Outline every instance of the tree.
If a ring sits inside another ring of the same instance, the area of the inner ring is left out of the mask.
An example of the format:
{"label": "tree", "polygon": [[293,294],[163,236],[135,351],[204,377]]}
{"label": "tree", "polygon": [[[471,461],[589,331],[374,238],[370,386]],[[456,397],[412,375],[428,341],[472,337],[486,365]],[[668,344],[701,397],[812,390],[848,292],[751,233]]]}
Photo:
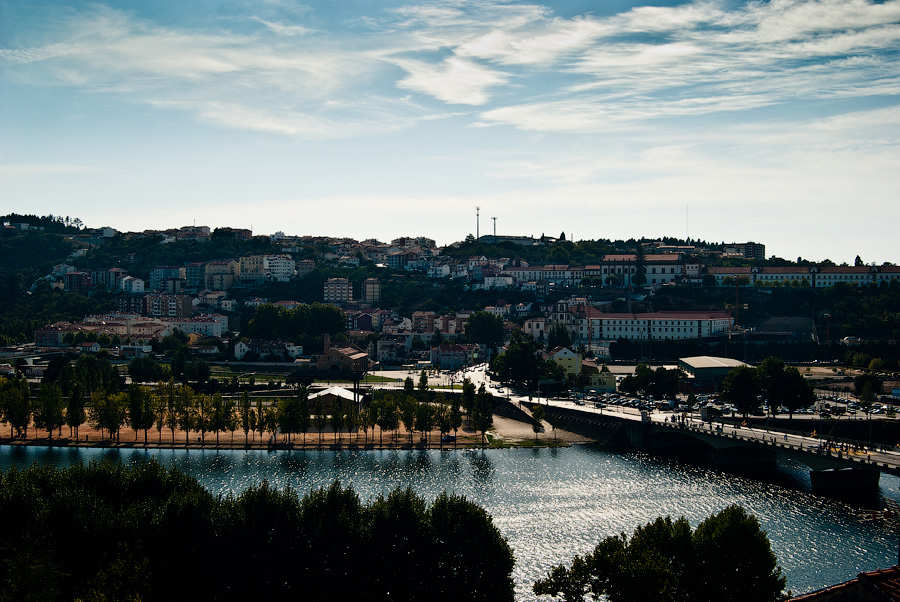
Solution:
{"label": "tree", "polygon": [[293,397],[279,398],[276,407],[278,426],[283,435],[286,443],[290,443],[291,439],[291,435],[297,431],[299,419],[299,411],[298,413],[299,400]]}
{"label": "tree", "polygon": [[135,358],[130,361],[127,367],[128,372],[133,382],[155,382],[162,379],[162,368],[151,356],[140,356]]}
{"label": "tree", "polygon": [[415,398],[408,395],[404,395],[398,404],[399,410],[399,418],[408,434],[409,445],[413,444],[413,433],[415,429],[415,424],[419,403]]}
{"label": "tree", "polygon": [[240,418],[240,424],[245,436],[245,443],[251,428],[250,416],[252,403],[247,391],[243,391],[240,398],[238,406],[238,410]]}
{"label": "tree", "polygon": [[646,260],[643,245],[639,244],[636,248],[636,262],[635,272],[632,278],[632,282],[639,287],[642,287],[647,282],[646,273]]}
{"label": "tree", "polygon": [[303,435],[303,442],[305,447],[305,440],[306,434],[311,425],[311,418],[308,395],[308,388],[305,386],[301,386],[298,391],[298,404],[297,408],[298,412],[298,421],[297,428]]}
{"label": "tree", "polygon": [[138,431],[144,430],[144,443],[147,444],[147,432],[154,424],[156,417],[156,409],[153,405],[154,398],[150,395],[150,391],[146,389],[136,382],[132,382],[127,392],[127,413],[128,423],[135,432],[136,439]]}
{"label": "tree", "polygon": [[411,396],[414,392],[414,383],[413,379],[408,375],[404,381],[404,392]]}
{"label": "tree", "polygon": [[443,393],[439,393],[435,399],[435,404],[433,408],[433,417],[439,431],[439,444],[441,448],[443,447],[444,437],[451,430],[450,417],[450,409]]}
{"label": "tree", "polygon": [[758,384],[754,367],[740,366],[729,371],[724,380],[722,397],[727,401],[735,405],[740,413],[745,417],[759,407],[760,403],[758,396]]}
{"label": "tree", "polygon": [[698,580],[695,586],[701,593],[702,598],[691,598],[710,600],[730,600],[736,602],[764,602],[781,600],[786,579],[782,575],[768,538],[755,516],[748,515],[744,509],[733,504],[702,522],[694,532],[693,539],[697,564],[693,569]]}
{"label": "tree", "polygon": [[574,558],[571,567],[555,566],[547,576],[533,584],[535,594],[560,596],[568,602],[578,602],[590,594],[594,600],[604,596],[611,602],[665,602],[729,600],[740,602],[774,602],[782,600],[785,581],[766,535],[755,517],[748,515],[742,508],[733,505],[706,519],[693,532],[685,517],[673,521],[670,517],[660,518],[636,529],[631,538],[624,534],[605,538],[587,556]]}
{"label": "tree", "polygon": [[61,388],[57,385],[53,383],[42,383],[40,387],[40,391],[37,404],[34,409],[34,422],[36,428],[42,428],[48,430],[48,438],[52,440],[53,431],[64,423],[64,412],[65,402],[63,398]]}
{"label": "tree", "polygon": [[551,350],[560,347],[571,348],[572,342],[568,330],[560,324],[553,324],[550,329],[547,336],[547,348]]}
{"label": "tree", "polygon": [[537,437],[539,432],[540,432],[544,429],[541,424],[545,416],[545,411],[543,406],[537,404],[532,407],[532,416],[533,422],[532,426],[535,437],[535,441],[537,441]]}
{"label": "tree", "polygon": [[91,404],[88,415],[91,426],[106,432],[111,440],[114,435],[118,443],[121,426],[126,422],[128,403],[127,394],[121,393],[109,394],[97,389],[91,396]]}
{"label": "tree", "polygon": [[434,413],[432,410],[431,406],[426,403],[419,403],[416,412],[415,429],[422,433],[426,447],[428,442],[428,433],[432,430],[434,421]]}
{"label": "tree", "polygon": [[786,368],[781,380],[782,393],[781,398],[783,405],[788,409],[790,418],[792,419],[793,413],[799,409],[805,408],[814,404],[816,400],[815,392],[813,387],[803,376],[796,367],[791,366]]}
{"label": "tree", "polygon": [[234,408],[233,401],[224,399],[220,393],[214,393],[209,400],[209,418],[208,422],[210,430],[214,432],[216,437],[216,447],[219,447],[219,433],[228,428]]}
{"label": "tree", "polygon": [[426,371],[423,369],[421,372],[418,382],[417,387],[420,392],[424,392],[428,390],[428,377]]}
{"label": "tree", "polygon": [[79,439],[79,427],[86,421],[85,402],[84,397],[80,384],[75,383],[68,394],[66,406],[66,424],[74,434],[76,441]]}
{"label": "tree", "polygon": [[870,386],[872,391],[876,396],[882,393],[883,383],[881,378],[873,374],[860,374],[854,378],[854,390],[856,395],[860,396],[867,384]]}
{"label": "tree", "polygon": [[461,400],[462,406],[465,410],[468,417],[471,419],[471,412],[474,405],[476,393],[476,387],[468,377],[464,377],[462,384],[462,389]]}
{"label": "tree", "polygon": [[449,428],[454,431],[454,447],[456,447],[456,435],[462,424],[462,415],[460,407],[460,397],[453,397],[450,407],[448,421],[449,419]]}
{"label": "tree", "polygon": [[337,439],[337,444],[340,445],[341,431],[344,425],[343,399],[335,397],[330,404],[330,414],[329,421],[333,431]]}
{"label": "tree", "polygon": [[784,404],[784,390],[783,386],[785,367],[784,362],[779,358],[772,356],[765,358],[756,369],[756,377],[759,390],[766,398],[771,412],[774,413],[776,407]]}
{"label": "tree", "polygon": [[0,406],[3,412],[3,420],[10,425],[11,433],[15,430],[17,436],[27,436],[27,428],[32,416],[32,409],[29,389],[27,382],[23,379],[7,379],[0,383]]}
{"label": "tree", "polygon": [[539,354],[542,347],[533,337],[516,330],[512,334],[505,351],[494,359],[492,367],[497,374],[501,381],[507,381],[522,386],[533,388],[537,386],[539,380],[544,376],[541,365],[543,361]]}
{"label": "tree", "polygon": [[357,435],[357,442],[358,444],[359,411],[356,403],[348,399],[343,408],[343,422],[348,432],[348,439],[349,437],[348,445],[352,445],[352,436],[355,432]]}
{"label": "tree", "polygon": [[323,402],[321,397],[316,397],[313,408],[313,422],[315,427],[319,434],[319,448],[322,444],[322,434],[328,424],[328,417],[324,409]]}
{"label": "tree", "polygon": [[465,331],[466,337],[470,343],[486,345],[489,349],[494,349],[502,343],[504,338],[504,322],[502,318],[494,314],[483,311],[476,311],[470,316],[465,325]]}
{"label": "tree", "polygon": [[160,403],[165,409],[165,426],[170,429],[173,446],[175,442],[175,431],[179,423],[177,394],[174,379],[170,378],[165,382],[161,382],[157,385],[160,398]]}
{"label": "tree", "polygon": [[482,436],[482,445],[486,445],[486,431],[493,426],[492,403],[492,396],[486,391],[484,383],[481,383],[475,398],[475,402],[470,417],[470,422],[475,430],[481,432]]}
{"label": "tree", "polygon": [[185,445],[187,446],[189,442],[189,432],[195,428],[195,414],[196,398],[192,389],[186,385],[182,385],[178,390],[175,400],[175,414],[177,417],[178,426],[185,432]]}

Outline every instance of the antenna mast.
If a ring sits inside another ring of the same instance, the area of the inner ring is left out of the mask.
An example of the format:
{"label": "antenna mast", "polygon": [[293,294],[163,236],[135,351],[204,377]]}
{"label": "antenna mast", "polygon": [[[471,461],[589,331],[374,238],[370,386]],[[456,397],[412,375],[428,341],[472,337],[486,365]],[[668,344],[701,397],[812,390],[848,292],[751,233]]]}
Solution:
{"label": "antenna mast", "polygon": [[476,206],[476,241],[480,239],[480,206]]}
{"label": "antenna mast", "polygon": [[495,217],[490,218],[493,220],[493,235],[496,239],[496,222],[497,218]]}

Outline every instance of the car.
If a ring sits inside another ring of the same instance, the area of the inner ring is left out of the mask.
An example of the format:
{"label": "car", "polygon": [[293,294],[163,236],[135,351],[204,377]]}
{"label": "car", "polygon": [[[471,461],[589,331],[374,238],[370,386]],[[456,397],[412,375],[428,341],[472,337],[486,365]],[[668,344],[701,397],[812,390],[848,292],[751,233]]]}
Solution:
{"label": "car", "polygon": [[584,406],[585,404],[584,400],[580,399],[576,399],[575,402],[576,405],[580,406]]}
{"label": "car", "polygon": [[445,443],[449,443],[457,441],[456,440],[456,436],[454,435],[446,435],[442,437],[441,438],[441,442]]}

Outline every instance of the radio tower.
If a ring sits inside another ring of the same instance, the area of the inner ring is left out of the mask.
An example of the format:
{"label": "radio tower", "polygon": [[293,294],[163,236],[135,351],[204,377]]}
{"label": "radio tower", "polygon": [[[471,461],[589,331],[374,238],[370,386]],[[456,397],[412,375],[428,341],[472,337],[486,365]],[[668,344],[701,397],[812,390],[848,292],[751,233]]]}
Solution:
{"label": "radio tower", "polygon": [[490,218],[493,220],[493,235],[496,240],[496,222],[497,218],[495,217]]}
{"label": "radio tower", "polygon": [[476,241],[480,239],[480,207],[476,205]]}

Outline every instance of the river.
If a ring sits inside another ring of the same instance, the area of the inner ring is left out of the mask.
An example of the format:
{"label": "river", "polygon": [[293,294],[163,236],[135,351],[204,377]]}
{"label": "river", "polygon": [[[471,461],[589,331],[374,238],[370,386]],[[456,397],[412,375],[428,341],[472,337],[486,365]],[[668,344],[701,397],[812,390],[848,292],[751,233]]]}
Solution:
{"label": "river", "polygon": [[[127,463],[139,458],[153,458],[191,474],[215,494],[236,493],[265,479],[281,488],[289,484],[301,493],[338,481],[353,486],[363,501],[398,487],[410,486],[428,501],[444,490],[461,494],[485,507],[514,550],[516,561],[514,573],[518,600],[534,600],[530,585],[554,564],[568,562],[573,555],[589,552],[604,536],[626,532],[661,515],[686,516],[693,526],[729,504],[737,503],[756,516],[768,534],[787,579],[787,586],[796,595],[855,577],[858,572],[891,566],[897,562],[898,536],[884,525],[861,519],[860,506],[805,493],[809,481],[799,467],[783,464],[776,479],[766,482],[629,451],[579,445],[571,448],[444,451],[343,451],[298,452],[161,450],[0,446],[0,469],[39,462],[62,466],[103,457]],[[881,495],[896,500],[900,478],[882,475]]]}

